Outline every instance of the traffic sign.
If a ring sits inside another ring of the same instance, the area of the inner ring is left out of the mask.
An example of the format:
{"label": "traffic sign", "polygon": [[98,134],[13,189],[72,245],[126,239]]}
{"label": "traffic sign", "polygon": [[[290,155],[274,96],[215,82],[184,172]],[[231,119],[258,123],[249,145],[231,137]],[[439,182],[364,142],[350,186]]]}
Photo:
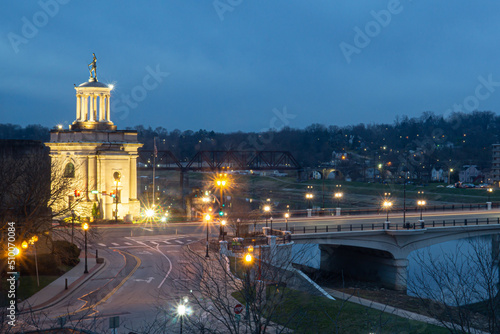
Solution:
{"label": "traffic sign", "polygon": [[240,314],[243,310],[243,306],[240,304],[236,304],[238,305],[234,306],[234,310],[235,314]]}

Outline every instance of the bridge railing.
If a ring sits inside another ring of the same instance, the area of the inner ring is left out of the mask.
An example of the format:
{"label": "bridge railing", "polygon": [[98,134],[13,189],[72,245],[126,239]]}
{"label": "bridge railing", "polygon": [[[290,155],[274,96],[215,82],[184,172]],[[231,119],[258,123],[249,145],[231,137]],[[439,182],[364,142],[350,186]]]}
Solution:
{"label": "bridge railing", "polygon": [[356,231],[385,230],[410,230],[423,229],[439,227],[462,226],[481,225],[495,224],[500,225],[500,217],[498,218],[481,218],[458,220],[455,219],[451,220],[439,220],[398,223],[387,223],[351,224],[324,225],[318,226],[297,226],[290,228],[291,234],[321,233],[340,232]]}
{"label": "bridge railing", "polygon": [[[488,208],[486,203],[470,203],[466,204],[435,205],[428,205],[422,208],[422,212],[453,211],[474,211],[487,210]],[[383,208],[376,207],[354,208],[341,208],[341,216],[369,215],[378,214],[382,214],[386,212]],[[314,208],[310,210],[311,217],[317,217],[336,216],[336,208]],[[301,210],[293,210],[287,211],[292,219],[293,218],[308,217],[308,210],[303,209]],[[406,206],[406,213],[420,213],[421,208],[417,206]],[[391,207],[391,213],[402,213],[405,209],[402,207]],[[500,202],[494,202],[491,206],[492,209],[500,209]],[[284,212],[277,212],[273,214],[282,217]]]}

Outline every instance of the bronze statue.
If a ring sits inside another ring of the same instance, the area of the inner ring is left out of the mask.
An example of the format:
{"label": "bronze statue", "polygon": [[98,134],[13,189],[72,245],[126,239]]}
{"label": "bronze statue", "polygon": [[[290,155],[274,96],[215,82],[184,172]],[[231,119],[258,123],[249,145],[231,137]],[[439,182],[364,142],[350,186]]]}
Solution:
{"label": "bronze statue", "polygon": [[94,79],[92,80],[97,81],[96,66],[96,57],[94,52],[93,54],[93,58],[92,62],[88,65],[90,74],[90,79]]}

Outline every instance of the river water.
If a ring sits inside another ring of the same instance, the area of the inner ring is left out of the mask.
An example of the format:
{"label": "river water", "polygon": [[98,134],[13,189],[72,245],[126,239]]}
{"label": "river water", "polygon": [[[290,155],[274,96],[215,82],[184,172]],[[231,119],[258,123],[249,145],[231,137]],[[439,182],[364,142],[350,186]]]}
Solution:
{"label": "river water", "polygon": [[492,235],[455,240],[438,244],[412,252],[408,257],[409,262],[408,271],[408,295],[428,298],[451,305],[463,305],[477,302],[495,296],[498,291],[499,275],[498,264],[500,235]]}

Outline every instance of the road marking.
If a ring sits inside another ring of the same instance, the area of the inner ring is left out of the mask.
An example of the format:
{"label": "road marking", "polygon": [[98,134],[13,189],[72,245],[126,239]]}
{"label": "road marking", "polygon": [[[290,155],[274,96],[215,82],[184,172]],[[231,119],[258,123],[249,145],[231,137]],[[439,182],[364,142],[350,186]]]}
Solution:
{"label": "road marking", "polygon": [[148,283],[148,284],[152,282],[151,281],[155,278],[154,277],[150,277],[147,279],[135,279],[133,280],[137,282],[142,281]]}
{"label": "road marking", "polygon": [[176,240],[174,241],[180,244],[184,244],[184,242],[179,240]]}
{"label": "road marking", "polygon": [[[61,315],[56,317],[57,318],[65,317],[68,316],[76,314],[86,310],[90,309],[94,310],[93,314],[97,313],[98,312],[95,308],[99,305],[104,302],[112,296],[135,272],[140,266],[142,262],[141,261],[138,257],[134,255],[127,252],[123,252],[135,258],[136,260],[136,265],[130,273],[111,291],[103,298],[99,301],[94,304],[80,309],[73,312]],[[119,250],[118,252],[123,256]],[[84,305],[88,303],[86,301]],[[125,267],[126,263],[125,264],[123,268]]]}
{"label": "road marking", "polygon": [[119,246],[119,244],[115,243],[110,243],[115,246]]}
{"label": "road marking", "polygon": [[187,242],[191,242],[193,240],[188,239]]}
{"label": "road marking", "polygon": [[172,244],[168,241],[164,241],[162,242],[168,245]]}
{"label": "road marking", "polygon": [[148,251],[142,251],[137,254],[144,255],[152,255],[152,253]]}
{"label": "road marking", "polygon": [[151,232],[154,230],[146,228],[144,228],[146,227],[140,227],[143,229]]}
{"label": "road marking", "polygon": [[128,242],[124,242],[124,244],[131,246],[132,244]]}
{"label": "road marking", "polygon": [[101,243],[99,243],[97,244],[103,247],[106,247],[106,245]]}
{"label": "road marking", "polygon": [[158,245],[158,242],[152,241],[150,242],[156,245]]}

